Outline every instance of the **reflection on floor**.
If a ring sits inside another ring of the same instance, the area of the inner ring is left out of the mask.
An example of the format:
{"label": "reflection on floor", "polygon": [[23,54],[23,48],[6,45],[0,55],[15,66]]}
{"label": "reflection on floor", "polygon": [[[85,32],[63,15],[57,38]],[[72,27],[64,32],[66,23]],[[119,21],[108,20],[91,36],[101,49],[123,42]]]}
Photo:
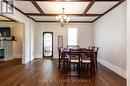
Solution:
{"label": "reflection on floor", "polygon": [[71,78],[69,77],[65,77],[68,73],[67,71],[63,70],[58,70],[58,61],[56,60],[49,60],[37,59],[25,65],[22,65],[20,59],[15,59],[8,62],[0,62],[0,86],[126,86],[126,80],[121,77],[105,67],[103,65],[99,64],[99,72],[93,77],[89,76],[89,73],[83,73],[81,77],[80,78],[76,77]]}

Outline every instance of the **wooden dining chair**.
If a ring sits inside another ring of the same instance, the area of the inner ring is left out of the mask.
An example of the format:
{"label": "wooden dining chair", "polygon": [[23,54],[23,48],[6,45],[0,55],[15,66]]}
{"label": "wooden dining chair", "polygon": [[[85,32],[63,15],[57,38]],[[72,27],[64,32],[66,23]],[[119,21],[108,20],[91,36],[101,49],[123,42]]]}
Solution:
{"label": "wooden dining chair", "polygon": [[98,67],[97,58],[99,47],[93,46],[89,46],[89,49],[92,49],[94,51],[95,57],[95,66],[97,71],[98,71]]}
{"label": "wooden dining chair", "polygon": [[59,64],[59,68],[60,70],[62,64],[64,69],[66,64],[68,67],[68,57],[67,56],[63,56],[62,51],[62,47],[57,47],[58,51]]}
{"label": "wooden dining chair", "polygon": [[93,51],[94,51],[95,55],[95,65],[97,72],[98,70],[98,66],[97,59],[99,47],[95,47]]}
{"label": "wooden dining chair", "polygon": [[[84,69],[85,70],[86,65],[87,67],[87,71],[89,67],[91,74],[93,74],[94,68],[94,54],[93,50],[87,49],[82,49],[81,52],[81,65],[82,71]],[[83,68],[83,66],[84,66],[84,67]]]}
{"label": "wooden dining chair", "polygon": [[88,50],[89,49],[90,49],[94,50],[95,46],[89,46]]}
{"label": "wooden dining chair", "polygon": [[[70,75],[71,77],[75,77],[80,76],[80,49],[70,49],[69,57],[70,55],[69,61]],[[78,73],[78,75],[71,75],[71,69],[74,68],[75,70],[75,67]],[[73,65],[75,66],[72,66]]]}

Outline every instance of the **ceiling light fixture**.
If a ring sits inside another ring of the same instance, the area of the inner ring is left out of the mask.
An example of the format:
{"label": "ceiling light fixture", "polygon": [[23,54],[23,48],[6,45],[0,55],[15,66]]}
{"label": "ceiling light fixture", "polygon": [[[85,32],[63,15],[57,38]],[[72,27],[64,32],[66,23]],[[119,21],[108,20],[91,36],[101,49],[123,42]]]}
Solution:
{"label": "ceiling light fixture", "polygon": [[61,15],[56,16],[56,18],[59,22],[60,20],[60,24],[62,28],[66,23],[68,23],[70,19],[70,17],[66,16],[64,13],[64,8],[61,9],[63,10]]}

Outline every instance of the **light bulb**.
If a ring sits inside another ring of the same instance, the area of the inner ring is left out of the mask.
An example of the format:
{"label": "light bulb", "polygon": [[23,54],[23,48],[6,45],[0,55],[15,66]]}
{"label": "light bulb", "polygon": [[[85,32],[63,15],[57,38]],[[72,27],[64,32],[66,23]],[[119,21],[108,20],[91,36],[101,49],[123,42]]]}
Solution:
{"label": "light bulb", "polygon": [[67,19],[67,17],[68,16],[64,15],[64,19]]}
{"label": "light bulb", "polygon": [[59,18],[60,17],[56,16],[56,20],[59,20]]}
{"label": "light bulb", "polygon": [[62,15],[59,15],[59,19],[63,18],[62,17]]}

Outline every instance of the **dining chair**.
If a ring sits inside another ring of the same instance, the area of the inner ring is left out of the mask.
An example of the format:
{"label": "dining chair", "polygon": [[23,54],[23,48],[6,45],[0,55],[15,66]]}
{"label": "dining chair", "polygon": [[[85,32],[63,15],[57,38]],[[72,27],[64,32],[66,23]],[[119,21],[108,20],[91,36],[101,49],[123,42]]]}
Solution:
{"label": "dining chair", "polygon": [[95,46],[89,46],[88,50],[89,49],[90,49],[94,50]]}
{"label": "dining chair", "polygon": [[95,47],[94,49],[95,57],[95,65],[97,72],[98,70],[98,66],[97,59],[99,47]]}
{"label": "dining chair", "polygon": [[61,68],[61,64],[63,64],[63,68],[65,68],[66,63],[68,67],[68,57],[67,56],[63,56],[62,49],[64,48],[60,47],[57,47],[58,51],[59,64],[59,70]]}
{"label": "dining chair", "polygon": [[94,51],[95,57],[95,66],[97,71],[98,71],[98,67],[97,58],[99,47],[93,46],[89,46],[89,49],[92,49]]}
{"label": "dining chair", "polygon": [[[80,76],[80,49],[70,49],[69,57],[70,55],[69,61],[69,65],[70,73],[70,77],[75,77]],[[73,68],[77,70],[78,74],[79,75],[71,75],[71,71]],[[73,65],[73,66],[72,67],[72,65]]]}
{"label": "dining chair", "polygon": [[[92,75],[95,67],[94,66],[94,54],[93,50],[87,49],[82,49],[81,52],[81,66],[82,70],[85,70],[86,65],[87,67],[87,71],[89,68]],[[84,66],[84,67],[83,68],[83,66]]]}

